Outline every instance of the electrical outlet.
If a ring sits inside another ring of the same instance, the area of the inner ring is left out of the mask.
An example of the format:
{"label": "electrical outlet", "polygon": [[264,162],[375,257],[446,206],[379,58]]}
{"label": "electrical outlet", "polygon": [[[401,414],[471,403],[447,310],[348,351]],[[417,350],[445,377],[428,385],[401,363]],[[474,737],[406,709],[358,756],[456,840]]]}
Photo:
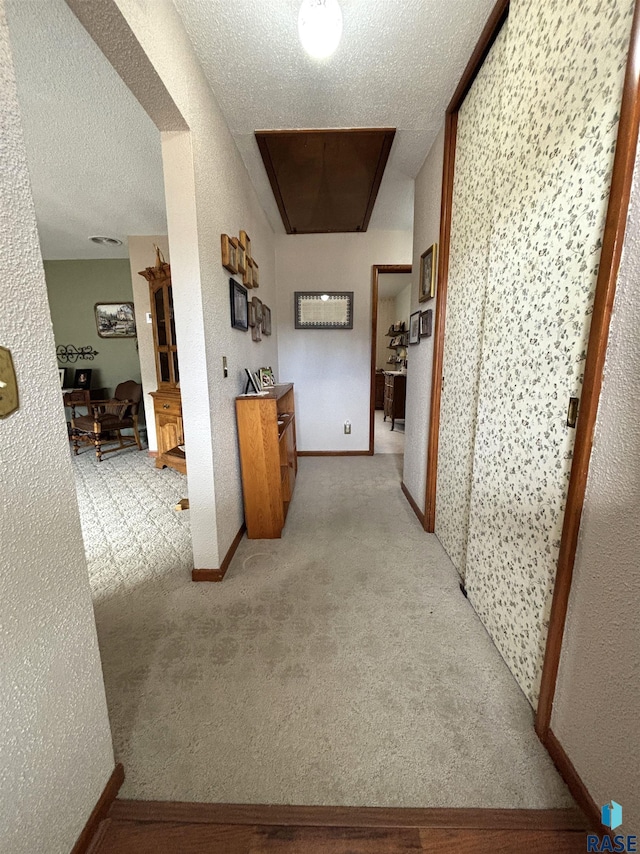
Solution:
{"label": "electrical outlet", "polygon": [[152,316],[151,312],[146,312],[145,315],[147,325],[152,323]]}
{"label": "electrical outlet", "polygon": [[344,434],[351,434],[351,422],[348,420],[344,422]]}

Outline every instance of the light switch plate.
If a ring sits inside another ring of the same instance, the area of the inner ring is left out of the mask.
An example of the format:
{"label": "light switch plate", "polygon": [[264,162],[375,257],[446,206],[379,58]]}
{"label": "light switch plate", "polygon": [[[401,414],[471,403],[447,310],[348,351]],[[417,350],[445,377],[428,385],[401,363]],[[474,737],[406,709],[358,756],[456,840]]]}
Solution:
{"label": "light switch plate", "polygon": [[19,403],[17,383],[11,352],[7,349],[0,346],[0,418],[6,417],[15,411],[19,408]]}

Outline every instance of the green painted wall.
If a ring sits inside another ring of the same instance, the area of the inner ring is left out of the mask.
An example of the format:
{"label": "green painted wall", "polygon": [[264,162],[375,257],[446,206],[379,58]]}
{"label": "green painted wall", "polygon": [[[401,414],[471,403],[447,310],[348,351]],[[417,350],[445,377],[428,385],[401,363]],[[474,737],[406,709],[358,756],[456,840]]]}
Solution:
{"label": "green painted wall", "polygon": [[59,362],[59,367],[66,367],[65,385],[71,385],[76,368],[85,367],[93,369],[92,388],[106,387],[110,396],[119,382],[130,379],[140,382],[140,367],[135,338],[105,339],[98,336],[95,320],[94,305],[99,302],[133,302],[130,265],[128,259],[108,259],[104,260],[75,260],[45,261],[44,266],[56,346],[73,344],[78,347],[89,345],[99,353],[92,361],[81,360],[72,365]]}

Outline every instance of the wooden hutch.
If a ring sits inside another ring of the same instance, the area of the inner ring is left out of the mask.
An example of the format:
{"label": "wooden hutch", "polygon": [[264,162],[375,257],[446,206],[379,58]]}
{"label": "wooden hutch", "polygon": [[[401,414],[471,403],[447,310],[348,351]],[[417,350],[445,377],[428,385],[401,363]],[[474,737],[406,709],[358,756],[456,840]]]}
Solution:
{"label": "wooden hutch", "polygon": [[185,453],[179,446],[184,445],[183,426],[175,322],[173,302],[170,265],[166,263],[158,247],[156,247],[156,263],[154,267],[149,267],[139,273],[149,282],[150,298],[154,344],[156,373],[158,389],[150,394],[154,401],[154,409],[158,449],[156,461],[156,468],[170,467],[186,475],[186,462]]}

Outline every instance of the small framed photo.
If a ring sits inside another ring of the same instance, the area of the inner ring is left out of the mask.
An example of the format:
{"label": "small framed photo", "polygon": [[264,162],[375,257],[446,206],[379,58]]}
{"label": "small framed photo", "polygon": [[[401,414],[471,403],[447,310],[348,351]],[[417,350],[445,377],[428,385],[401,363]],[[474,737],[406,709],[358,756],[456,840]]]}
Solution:
{"label": "small framed photo", "polygon": [[419,302],[424,302],[432,299],[435,295],[437,270],[436,266],[437,254],[437,244],[434,244],[421,255],[420,262],[419,293]]}
{"label": "small framed photo", "polygon": [[420,338],[431,337],[432,333],[433,319],[433,309],[429,309],[420,313]]}
{"label": "small framed photo", "polygon": [[253,263],[251,259],[247,256],[246,260],[246,264],[245,271],[243,274],[243,285],[249,288],[253,288]]}
{"label": "small framed photo", "polygon": [[239,283],[233,279],[229,279],[230,291],[231,327],[244,331],[248,331],[248,301],[246,289]]}
{"label": "small framed photo", "polygon": [[91,383],[92,369],[79,368],[75,370],[73,386],[74,389],[86,390],[90,389]]}
{"label": "small framed photo", "polygon": [[245,274],[247,267],[247,254],[245,246],[240,237],[237,243],[237,254],[236,258],[237,274]]}
{"label": "small framed photo", "polygon": [[275,380],[271,366],[267,368],[260,368],[259,373],[260,385],[262,390],[268,390],[275,387]]}
{"label": "small framed photo", "polygon": [[136,337],[136,328],[133,301],[124,303],[97,303],[94,307],[98,335],[103,338],[129,338]]}
{"label": "small framed photo", "polygon": [[252,258],[251,251],[251,242],[249,237],[245,230],[241,230],[239,234],[239,239],[240,243],[244,245],[247,260]]}
{"label": "small framed photo", "polygon": [[252,259],[253,264],[252,275],[253,287],[258,289],[259,285],[259,266],[256,261]]}
{"label": "small framed photo", "polygon": [[420,311],[410,314],[409,335],[409,339],[408,343],[411,345],[419,343],[420,335],[419,336],[420,328]]}
{"label": "small framed photo", "polygon": [[65,379],[66,369],[64,368],[58,368],[60,387],[63,388],[65,387]]}
{"label": "small framed photo", "polygon": [[237,240],[233,243],[234,239],[225,234],[221,234],[221,244],[222,264],[225,269],[234,274],[238,272],[237,267]]}
{"label": "small framed photo", "polygon": [[260,386],[253,373],[249,369],[245,368],[245,372],[247,377],[247,383],[245,389],[245,394],[250,393],[258,393],[260,390]]}
{"label": "small framed photo", "polygon": [[271,311],[269,307],[263,304],[263,310],[262,331],[265,336],[268,336],[272,334],[271,321]]}
{"label": "small framed photo", "polygon": [[252,299],[252,303],[255,308],[255,317],[257,325],[261,326],[263,321],[263,311],[264,307],[262,302],[256,295]]}

